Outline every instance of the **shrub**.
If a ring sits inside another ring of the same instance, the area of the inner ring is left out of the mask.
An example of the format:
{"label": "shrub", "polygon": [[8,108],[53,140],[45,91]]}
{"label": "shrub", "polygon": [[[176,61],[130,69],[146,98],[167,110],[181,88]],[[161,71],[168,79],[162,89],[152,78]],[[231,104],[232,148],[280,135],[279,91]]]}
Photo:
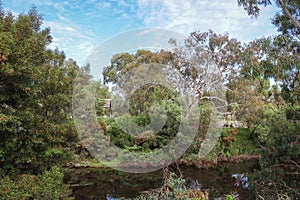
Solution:
{"label": "shrub", "polygon": [[174,172],[170,172],[166,169],[164,172],[164,182],[161,188],[148,192],[135,198],[137,200],[152,200],[157,199],[166,200],[170,199],[183,200],[191,200],[195,199],[200,200],[208,200],[209,195],[207,191],[200,191],[200,189],[196,188],[191,188],[187,187],[187,183],[185,179],[182,178],[177,176]]}
{"label": "shrub", "polygon": [[285,196],[285,199],[297,199],[300,195],[299,183],[300,177],[299,169],[300,161],[300,142],[299,138],[300,122],[299,120],[287,120],[284,110],[278,110],[268,118],[268,126],[269,130],[268,135],[268,139],[262,150],[260,163],[262,169],[254,173],[252,177],[252,188],[257,196],[263,197],[265,199],[281,199]]}
{"label": "shrub", "polygon": [[286,118],[289,120],[300,120],[300,105],[296,105],[298,106],[291,106],[287,108],[286,113]]}
{"label": "shrub", "polygon": [[50,170],[45,172],[37,176],[28,174],[24,174],[15,179],[10,178],[9,176],[5,176],[4,178],[0,180],[0,199],[15,199],[30,200],[28,199],[40,200],[44,199],[55,200],[59,199],[64,200],[70,200],[74,198],[71,195],[71,191],[68,186],[63,183],[63,174],[58,167],[54,167]]}
{"label": "shrub", "polygon": [[[107,129],[106,133],[109,137],[111,142],[115,145],[123,149],[134,151],[148,152],[152,150],[160,148],[168,144],[176,135],[178,131],[181,121],[181,111],[180,107],[177,102],[170,101],[166,101],[159,105],[154,105],[158,107],[156,107],[153,112],[145,113],[138,115],[134,115],[124,114],[113,120],[112,118],[106,118],[104,122]],[[157,112],[163,112],[161,113],[155,113]]]}

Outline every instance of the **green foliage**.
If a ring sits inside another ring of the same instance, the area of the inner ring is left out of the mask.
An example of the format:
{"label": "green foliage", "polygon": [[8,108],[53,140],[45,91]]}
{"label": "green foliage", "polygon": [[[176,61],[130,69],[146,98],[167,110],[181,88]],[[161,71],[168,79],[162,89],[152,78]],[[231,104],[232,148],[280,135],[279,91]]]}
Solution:
{"label": "green foliage", "polygon": [[234,195],[230,194],[232,195],[227,195],[225,196],[225,200],[234,200]]}
{"label": "green foliage", "polygon": [[139,200],[149,200],[160,199],[165,200],[169,199],[184,200],[208,200],[209,195],[207,191],[202,192],[200,189],[189,188],[188,189],[186,180],[182,178],[177,176],[174,172],[165,171],[164,174],[164,182],[161,188],[159,188],[144,195],[141,195],[134,199]]}
{"label": "green foliage", "polygon": [[254,155],[258,153],[259,147],[255,141],[251,136],[251,133],[249,129],[239,128],[238,130],[238,134],[236,135],[236,139],[231,145],[229,149],[232,155],[236,155],[247,154]]}
{"label": "green foliage", "polygon": [[273,137],[269,134],[272,134],[270,124],[270,120],[276,118],[276,115],[277,117],[279,111],[275,108],[277,107],[272,107],[265,109],[263,115],[260,119],[259,123],[255,128],[253,131],[253,134],[255,138],[259,144],[264,144],[268,141],[270,137]]}
{"label": "green foliage", "polygon": [[[105,126],[108,127],[106,134],[109,135],[110,141],[114,144],[122,148],[135,151],[140,150],[144,152],[147,152],[154,149],[160,148],[169,143],[170,140],[175,136],[178,131],[180,120],[181,113],[180,108],[177,104],[171,101],[165,101],[161,105],[165,112],[165,118],[161,119],[154,119],[152,115],[153,122],[151,124],[151,116],[147,115],[141,115],[135,116],[127,115],[123,115],[113,120],[109,118],[105,118]],[[157,127],[160,121],[166,121],[161,127]],[[157,122],[154,120],[158,120]]]}
{"label": "green foliage", "polygon": [[129,103],[130,108],[129,111],[132,115],[144,115],[150,112],[151,112],[151,107],[152,107],[158,104],[161,105],[161,104],[165,104],[166,101],[174,99],[177,95],[169,89],[165,87],[160,85],[150,84],[146,84],[134,91],[130,98]]}
{"label": "green foliage", "polygon": [[[283,35],[286,35],[292,37],[296,37],[300,38],[300,18],[299,16],[300,4],[298,0],[291,0],[287,1],[281,0],[274,0],[274,1],[278,7],[283,11],[281,12],[274,13],[274,19],[273,17],[272,22],[277,28],[278,26],[278,31],[282,32]],[[271,0],[237,0],[239,6],[243,6],[244,10],[246,10],[249,16],[253,16],[258,17],[259,14],[261,9],[260,8],[261,5],[265,6],[270,5],[273,3]]]}
{"label": "green foliage", "polygon": [[164,51],[159,51],[161,52],[154,53],[148,50],[139,50],[134,54],[124,53],[120,53],[113,56],[111,60],[111,64],[105,68],[104,69],[103,71],[104,83],[117,83],[120,79],[122,77],[128,72],[132,69],[142,65],[143,64],[157,63],[158,64],[165,64],[169,63],[172,58],[172,53]]}
{"label": "green foliage", "polygon": [[[256,137],[258,142],[261,143],[265,143],[268,139],[270,131],[269,127],[265,124],[262,123],[258,125],[254,131],[254,133]],[[263,119],[262,121],[264,121]]]}
{"label": "green foliage", "polygon": [[[110,141],[117,146],[121,148],[123,148],[128,147],[133,145],[133,140],[131,136],[130,138],[130,135],[121,130],[116,122],[114,120],[107,124],[108,128],[107,133],[110,137]],[[110,121],[109,119],[108,123]]]}
{"label": "green foliage", "polygon": [[1,56],[5,56],[5,61],[1,58],[0,67],[0,163],[1,170],[9,171],[15,167],[23,171],[31,171],[35,173],[41,172],[56,164],[63,164],[69,160],[67,154],[54,151],[50,154],[49,152],[55,149],[61,149],[62,152],[66,152],[71,149],[78,140],[76,131],[71,116],[72,94],[73,81],[79,69],[75,62],[71,60],[66,61],[64,53],[57,50],[47,50],[47,45],[49,45],[52,39],[49,28],[41,29],[42,17],[37,12],[35,6],[26,14],[21,14],[15,17],[9,12],[0,11],[0,52]]}
{"label": "green foliage", "polygon": [[218,142],[213,150],[209,155],[210,157],[215,156],[216,158],[219,156],[227,156],[225,157],[244,155],[242,154],[250,155],[254,155],[258,153],[258,146],[256,142],[252,137],[251,135],[251,131],[247,128],[225,128],[223,129],[222,130],[221,135]]}
{"label": "green foliage", "polygon": [[108,89],[108,87],[104,86],[99,83],[99,84],[96,90],[95,99],[96,99],[95,106],[97,116],[105,116],[103,115],[110,116],[109,109],[102,108],[106,104],[105,99],[110,99],[110,95]]}
{"label": "green foliage", "polygon": [[229,89],[227,92],[227,97],[228,101],[232,104],[234,103],[235,108],[233,113],[238,121],[245,123],[251,130],[259,123],[261,118],[263,115],[264,110],[268,103],[266,100],[268,93],[268,85],[260,84],[265,82],[264,80],[260,80],[252,74],[253,70],[249,71],[250,74],[248,76],[248,70],[246,65],[240,70],[245,78],[241,77],[231,81],[228,85]]}
{"label": "green foliage", "polygon": [[[240,71],[240,77],[229,82],[228,86],[230,90],[227,93],[227,101],[231,103],[237,103],[237,108],[235,109],[235,113],[238,120],[246,123],[249,128],[253,131],[264,117],[264,111],[270,107],[285,104],[297,105],[300,101],[299,96],[300,87],[299,76],[300,64],[299,43],[286,36],[279,35],[279,36],[255,40],[246,45],[241,55],[241,61],[242,65]],[[270,79],[273,79],[273,85],[271,86]],[[265,127],[257,127],[261,129]]]}
{"label": "green foliage", "polygon": [[202,137],[202,139],[205,135],[207,131],[211,120],[211,116],[212,112],[213,112],[211,103],[208,101],[201,101],[199,105],[199,109],[200,115],[199,124],[198,137]]}
{"label": "green foliage", "polygon": [[299,141],[300,120],[286,120],[284,108],[276,111],[269,117],[267,125],[269,131],[268,134],[268,138],[262,150],[260,164],[261,162],[261,171],[258,171],[252,176],[253,188],[257,195],[264,197],[266,199],[279,199],[284,198],[297,199],[300,193],[299,186],[299,181],[300,173],[299,174],[300,149]]}
{"label": "green foliage", "polygon": [[64,200],[69,200],[73,199],[71,196],[71,191],[68,186],[63,183],[63,174],[59,168],[54,167],[50,170],[43,173],[37,176],[28,174],[21,175],[14,180],[6,176],[0,180],[0,199],[22,199],[27,200],[31,199],[40,200],[44,199],[55,200],[59,199]]}
{"label": "green foliage", "polygon": [[289,120],[300,120],[300,105],[294,105],[296,106],[291,106],[287,108],[286,113],[286,118]]}
{"label": "green foliage", "polygon": [[198,107],[199,111],[199,124],[196,136],[195,136],[194,140],[186,152],[186,154],[197,154],[199,151],[201,147],[201,145],[204,140],[206,135],[209,128],[211,117],[212,112],[213,112],[211,103],[208,101],[201,101]]}

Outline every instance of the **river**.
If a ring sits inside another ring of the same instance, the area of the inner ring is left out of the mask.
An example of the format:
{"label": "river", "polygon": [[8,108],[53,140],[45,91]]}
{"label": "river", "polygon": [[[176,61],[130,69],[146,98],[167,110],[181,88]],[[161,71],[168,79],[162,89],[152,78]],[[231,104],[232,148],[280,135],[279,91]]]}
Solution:
{"label": "river", "polygon": [[[68,183],[73,191],[76,200],[116,200],[122,198],[133,198],[139,195],[143,191],[160,187],[162,184],[162,170],[149,173],[141,174],[127,173],[107,168],[102,168],[98,169],[92,168],[73,168],[65,170],[65,182]],[[187,179],[190,184],[199,187],[203,190],[208,190],[210,199],[216,198],[226,194],[235,193],[239,198],[241,200],[245,199],[250,200],[254,198],[247,188],[249,184],[247,174],[251,173],[253,170],[259,168],[259,164],[257,160],[253,160],[241,163],[222,163],[215,167],[207,169],[199,169],[195,167],[187,166],[180,166],[180,170],[182,173],[184,178]],[[173,170],[178,171],[175,167]]]}

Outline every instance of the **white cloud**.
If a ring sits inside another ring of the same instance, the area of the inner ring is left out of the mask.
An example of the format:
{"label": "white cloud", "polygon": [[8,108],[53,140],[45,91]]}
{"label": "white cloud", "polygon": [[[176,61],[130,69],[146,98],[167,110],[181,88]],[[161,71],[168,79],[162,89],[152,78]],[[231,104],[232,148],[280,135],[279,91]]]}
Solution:
{"label": "white cloud", "polygon": [[93,5],[97,8],[101,10],[104,9],[112,7],[110,6],[112,5],[108,2],[103,1],[91,0],[87,0],[87,3],[89,3]]}
{"label": "white cloud", "polygon": [[93,40],[94,40],[90,33],[83,33],[79,31],[75,28],[70,25],[71,24],[66,25],[65,23],[61,22],[45,21],[43,26],[50,27],[52,33],[51,34],[53,37],[53,41],[50,45],[50,48],[53,49],[57,47],[65,52],[68,58],[74,58],[80,66],[85,62],[85,58],[89,55],[90,55],[92,51],[94,48],[94,44]]}
{"label": "white cloud", "polygon": [[[45,15],[44,27],[50,27],[54,42],[49,46],[53,48],[57,47],[61,50],[65,51],[68,57],[72,57],[80,64],[84,63],[84,59],[91,53],[93,48],[102,40],[111,35],[130,30],[133,28],[154,27],[170,29],[186,35],[195,30],[206,31],[211,29],[219,33],[229,33],[230,37],[235,37],[242,41],[248,41],[259,37],[272,35],[276,33],[276,29],[271,25],[270,18],[278,11],[273,7],[268,7],[262,10],[261,14],[258,19],[251,19],[242,8],[237,6],[236,0],[87,0],[85,1],[81,0],[65,1],[59,2],[55,0],[28,0],[28,4],[35,4],[38,8],[47,9],[44,13]],[[7,6],[18,5],[25,3],[25,0],[11,0]],[[116,23],[116,26],[112,28],[111,23]]]}
{"label": "white cloud", "polygon": [[9,8],[5,7],[2,9],[6,12],[10,11],[11,12],[13,16],[18,16],[20,13],[13,10]]}
{"label": "white cloud", "polygon": [[62,21],[64,21],[69,22],[70,20],[60,14],[57,14],[58,18]]}
{"label": "white cloud", "polygon": [[275,14],[276,10],[272,7],[269,7],[263,10],[259,19],[251,19],[241,7],[238,7],[235,0],[203,0],[199,1],[195,0],[167,0],[169,1],[161,0],[138,0],[139,9],[138,16],[143,19],[146,26],[155,27],[160,27],[174,30],[186,34],[196,30],[205,31],[210,29],[220,33],[229,33],[231,37],[235,37],[243,41],[247,41],[266,35],[275,34],[275,29],[271,26],[270,17]]}
{"label": "white cloud", "polygon": [[[95,36],[90,32],[86,29],[83,29],[81,24],[75,21],[68,17],[70,11],[65,9],[74,6],[79,5],[75,2],[70,3],[70,1],[59,2],[52,0],[29,0],[28,4],[35,4],[39,9],[39,6],[47,6],[49,10],[47,11],[57,17],[57,19],[43,20],[42,28],[50,27],[51,31],[51,36],[53,37],[53,41],[49,46],[50,49],[58,48],[66,53],[67,58],[72,58],[77,61],[78,65],[82,66],[85,61],[86,57],[91,54],[95,44]],[[7,11],[12,11],[13,15],[15,16],[19,15],[20,11],[19,12],[15,11],[11,8],[5,7],[4,9]],[[22,3],[14,0],[8,5],[17,5]],[[44,19],[48,19],[49,15],[48,13],[44,13]],[[20,12],[26,12],[24,10]]]}

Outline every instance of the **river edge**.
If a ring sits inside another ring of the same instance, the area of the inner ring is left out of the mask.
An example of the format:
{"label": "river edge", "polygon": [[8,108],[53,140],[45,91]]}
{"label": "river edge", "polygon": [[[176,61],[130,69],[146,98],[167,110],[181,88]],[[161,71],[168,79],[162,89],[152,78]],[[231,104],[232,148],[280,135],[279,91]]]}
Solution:
{"label": "river edge", "polygon": [[[227,156],[221,156],[214,160],[204,159],[179,159],[173,162],[174,163],[170,163],[167,165],[182,165],[191,166],[195,167],[199,169],[206,169],[214,167],[220,166],[225,163],[239,163],[248,161],[253,160],[258,160],[259,162],[260,156],[261,155],[259,155],[240,154],[242,155],[226,157]],[[86,160],[85,161],[73,163],[70,163],[62,167],[67,168],[75,168],[73,169],[79,168],[104,169],[110,167],[98,162]],[[142,167],[140,164],[138,166],[136,163],[120,163],[113,166],[120,168],[124,167],[128,168],[133,167],[133,168],[140,167],[144,168],[151,167],[158,167],[156,166],[151,165],[151,163],[143,163]],[[159,165],[163,166],[164,162]]]}
{"label": "river edge", "polygon": [[[123,198],[127,199],[131,199],[150,191],[154,191],[161,188],[163,178],[164,170],[146,173],[127,173],[102,165],[100,166],[92,159],[93,164],[88,165],[87,163],[77,163],[72,166],[69,165],[65,170],[66,175],[65,180],[67,184],[70,184],[76,198],[74,199],[97,199],[100,197],[109,197],[113,199]],[[225,157],[226,156],[219,157],[218,161],[206,160],[197,160],[189,161],[182,159],[169,165],[171,171],[182,175],[190,184],[193,180],[197,180],[201,185],[201,191],[209,191],[209,194],[212,199],[226,199],[226,195],[233,194],[238,194],[241,199],[254,200],[255,198],[250,191],[244,189],[236,186],[237,180],[233,178],[232,174],[244,174],[247,176],[254,169],[259,169],[259,155],[245,155]],[[251,169],[246,170],[250,165]]]}

